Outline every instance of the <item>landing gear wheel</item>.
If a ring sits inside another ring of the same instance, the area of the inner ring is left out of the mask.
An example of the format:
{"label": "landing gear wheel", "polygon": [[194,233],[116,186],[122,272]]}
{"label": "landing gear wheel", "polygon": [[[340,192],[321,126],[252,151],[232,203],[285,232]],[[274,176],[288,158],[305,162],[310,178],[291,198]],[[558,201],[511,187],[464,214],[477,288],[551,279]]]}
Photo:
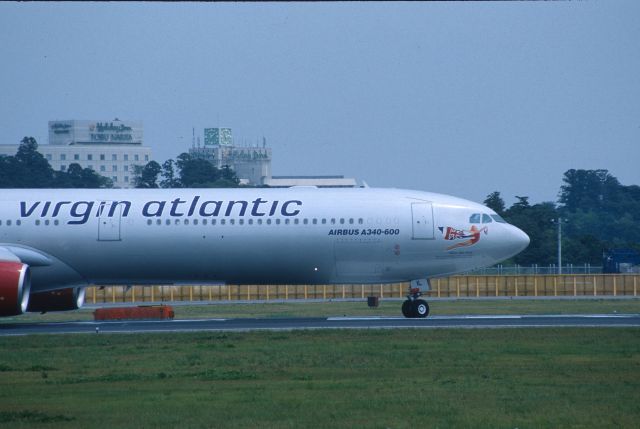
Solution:
{"label": "landing gear wheel", "polygon": [[412,287],[414,283],[413,280],[409,287],[407,298],[407,300],[403,302],[402,307],[402,314],[407,318],[426,318],[429,313],[429,306],[425,300],[418,298],[423,295],[419,287]]}
{"label": "landing gear wheel", "polygon": [[420,299],[413,302],[413,307],[414,317],[421,318],[425,318],[428,316],[429,312],[429,307],[426,301]]}
{"label": "landing gear wheel", "polygon": [[414,315],[413,306],[413,302],[409,300],[405,300],[402,305],[402,313],[406,318],[410,318],[415,317]]}

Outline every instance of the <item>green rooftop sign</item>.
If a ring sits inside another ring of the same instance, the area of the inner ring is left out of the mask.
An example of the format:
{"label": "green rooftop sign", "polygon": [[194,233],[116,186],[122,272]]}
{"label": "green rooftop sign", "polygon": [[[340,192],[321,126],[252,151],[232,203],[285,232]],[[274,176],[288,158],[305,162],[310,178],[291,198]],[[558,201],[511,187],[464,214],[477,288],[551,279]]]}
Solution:
{"label": "green rooftop sign", "polygon": [[232,132],[231,128],[204,128],[204,146],[233,146]]}

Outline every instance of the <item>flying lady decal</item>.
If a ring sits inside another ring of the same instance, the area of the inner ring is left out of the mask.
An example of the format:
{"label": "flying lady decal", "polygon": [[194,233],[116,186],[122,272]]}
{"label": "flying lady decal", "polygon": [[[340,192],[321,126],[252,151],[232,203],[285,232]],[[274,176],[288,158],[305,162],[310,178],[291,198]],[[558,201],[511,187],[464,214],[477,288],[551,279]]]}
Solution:
{"label": "flying lady decal", "polygon": [[465,241],[460,241],[446,248],[447,251],[458,248],[471,246],[477,243],[481,237],[481,233],[488,234],[488,226],[479,229],[473,224],[469,230],[461,230],[450,227],[445,228],[443,227],[437,227],[443,234],[445,240],[454,241],[459,240],[463,240]]}

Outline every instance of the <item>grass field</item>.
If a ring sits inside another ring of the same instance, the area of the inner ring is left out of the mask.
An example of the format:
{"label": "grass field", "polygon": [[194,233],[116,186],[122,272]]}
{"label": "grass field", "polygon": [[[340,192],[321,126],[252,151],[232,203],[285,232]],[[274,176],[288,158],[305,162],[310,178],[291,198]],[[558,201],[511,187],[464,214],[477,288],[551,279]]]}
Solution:
{"label": "grass field", "polygon": [[268,333],[235,333],[33,336],[0,338],[0,427],[85,427],[278,428],[351,428],[476,427],[481,428],[640,427],[640,331],[636,329],[570,329],[303,331]]}
{"label": "grass field", "polygon": [[[331,302],[299,302],[243,304],[239,303],[205,305],[199,304],[174,306],[176,319],[197,318],[242,317],[317,317],[340,316],[400,316],[401,300],[381,300],[379,308],[369,308],[364,301],[354,302],[335,301]],[[475,299],[448,301],[450,300],[430,300],[431,315],[467,315],[490,314],[599,314],[622,313],[640,313],[640,298],[638,299],[564,299],[560,300],[510,299],[495,300]],[[83,309],[78,311],[55,313],[49,313],[42,315],[32,313],[11,318],[2,318],[1,323],[44,322],[78,320],[93,320],[92,309]]]}
{"label": "grass field", "polygon": [[[272,333],[236,333],[27,336],[0,338],[0,427],[154,427],[345,428],[476,427],[481,428],[640,427],[640,329],[574,329],[297,331]],[[362,302],[283,303],[175,306],[176,318],[235,317],[310,317],[376,315],[399,315],[399,301],[382,301],[379,308],[370,309]],[[472,314],[527,314],[640,313],[640,299],[617,300],[487,300],[431,301],[433,315]],[[2,323],[93,319],[91,309],[73,312],[3,318]]]}

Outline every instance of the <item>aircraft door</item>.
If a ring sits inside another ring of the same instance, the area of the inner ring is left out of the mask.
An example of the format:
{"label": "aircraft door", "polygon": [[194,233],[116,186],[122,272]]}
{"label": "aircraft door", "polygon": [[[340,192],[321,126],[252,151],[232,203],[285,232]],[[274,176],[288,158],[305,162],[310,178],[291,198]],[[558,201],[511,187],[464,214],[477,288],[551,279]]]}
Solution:
{"label": "aircraft door", "polygon": [[116,202],[108,201],[100,202],[98,213],[98,241],[117,241],[121,240],[121,219],[122,209],[121,205]]}
{"label": "aircraft door", "polygon": [[428,202],[420,203],[411,203],[412,215],[412,239],[434,239],[434,235],[433,212],[432,203]]}

